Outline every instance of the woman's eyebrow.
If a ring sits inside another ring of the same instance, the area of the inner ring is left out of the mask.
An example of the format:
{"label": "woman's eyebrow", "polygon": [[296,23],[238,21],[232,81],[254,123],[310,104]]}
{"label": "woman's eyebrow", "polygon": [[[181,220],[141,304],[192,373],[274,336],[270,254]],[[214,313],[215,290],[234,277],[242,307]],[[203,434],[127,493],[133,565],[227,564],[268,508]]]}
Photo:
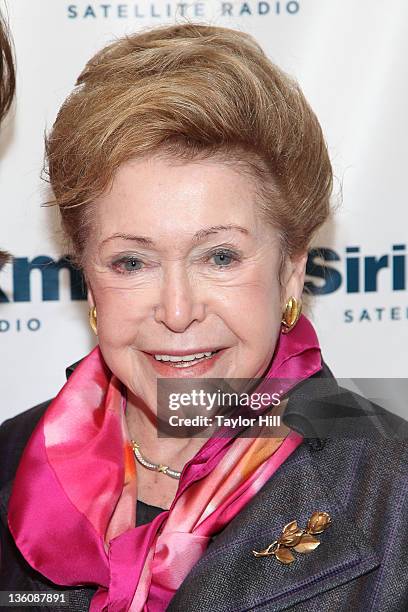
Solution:
{"label": "woman's eyebrow", "polygon": [[[192,237],[192,242],[196,244],[200,242],[210,235],[223,231],[228,231],[235,230],[247,235],[251,234],[247,228],[234,224],[228,224],[226,225],[216,225],[198,230]],[[148,247],[154,247],[155,245],[154,241],[150,238],[145,236],[122,233],[115,233],[102,241],[101,246],[111,240],[118,238],[138,243],[143,246]]]}

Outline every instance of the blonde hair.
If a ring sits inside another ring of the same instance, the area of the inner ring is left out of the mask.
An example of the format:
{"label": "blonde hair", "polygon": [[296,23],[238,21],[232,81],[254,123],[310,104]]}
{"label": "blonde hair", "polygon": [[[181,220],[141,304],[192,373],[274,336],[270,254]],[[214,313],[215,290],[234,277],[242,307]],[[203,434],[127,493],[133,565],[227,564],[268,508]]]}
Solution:
{"label": "blonde hair", "polygon": [[282,240],[282,252],[292,257],[306,250],[314,234],[330,213],[329,201],[333,182],[332,169],[320,125],[297,83],[270,61],[255,40],[249,34],[222,27],[188,23],[181,25],[161,26],[121,38],[98,52],[87,64],[77,80],[76,87],[62,106],[46,142],[49,179],[61,213],[62,227],[69,241],[77,263],[81,267],[94,214],[93,201],[108,188],[119,166],[130,159],[145,156],[168,156],[173,162],[212,159],[231,164],[254,179],[259,197],[260,213],[278,230]]}

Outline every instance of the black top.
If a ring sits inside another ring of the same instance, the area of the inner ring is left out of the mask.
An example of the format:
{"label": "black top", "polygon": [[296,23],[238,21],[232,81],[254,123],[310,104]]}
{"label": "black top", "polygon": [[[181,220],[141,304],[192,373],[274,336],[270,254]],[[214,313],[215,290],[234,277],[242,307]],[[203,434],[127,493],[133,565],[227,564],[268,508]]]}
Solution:
{"label": "black top", "polygon": [[165,509],[151,505],[149,505],[140,500],[137,500],[136,513],[136,526],[146,524],[152,521],[156,516],[165,511]]}

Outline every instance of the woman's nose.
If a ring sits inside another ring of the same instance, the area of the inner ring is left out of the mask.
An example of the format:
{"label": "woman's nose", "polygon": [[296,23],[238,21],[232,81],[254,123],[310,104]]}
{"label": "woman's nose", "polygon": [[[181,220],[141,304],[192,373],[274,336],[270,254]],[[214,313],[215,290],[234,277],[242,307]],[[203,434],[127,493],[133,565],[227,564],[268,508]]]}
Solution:
{"label": "woman's nose", "polygon": [[178,268],[177,269],[167,270],[163,276],[160,288],[160,300],[154,310],[155,320],[166,325],[171,330],[177,332],[184,332],[194,320],[200,322],[204,319],[206,312],[206,307],[196,282],[190,278],[186,270]]}

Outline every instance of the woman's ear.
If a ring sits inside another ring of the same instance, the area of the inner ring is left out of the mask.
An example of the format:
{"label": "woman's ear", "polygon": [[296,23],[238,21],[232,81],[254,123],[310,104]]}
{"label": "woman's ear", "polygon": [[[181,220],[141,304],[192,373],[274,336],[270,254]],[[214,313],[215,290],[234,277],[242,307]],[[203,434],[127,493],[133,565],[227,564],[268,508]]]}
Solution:
{"label": "woman's ear", "polygon": [[87,286],[87,300],[90,307],[94,307],[96,305],[95,302],[92,290],[88,281]]}
{"label": "woman's ear", "polygon": [[286,273],[283,290],[284,299],[285,303],[292,296],[299,300],[301,299],[303,291],[308,253],[306,251],[292,259],[288,258],[285,273]]}

